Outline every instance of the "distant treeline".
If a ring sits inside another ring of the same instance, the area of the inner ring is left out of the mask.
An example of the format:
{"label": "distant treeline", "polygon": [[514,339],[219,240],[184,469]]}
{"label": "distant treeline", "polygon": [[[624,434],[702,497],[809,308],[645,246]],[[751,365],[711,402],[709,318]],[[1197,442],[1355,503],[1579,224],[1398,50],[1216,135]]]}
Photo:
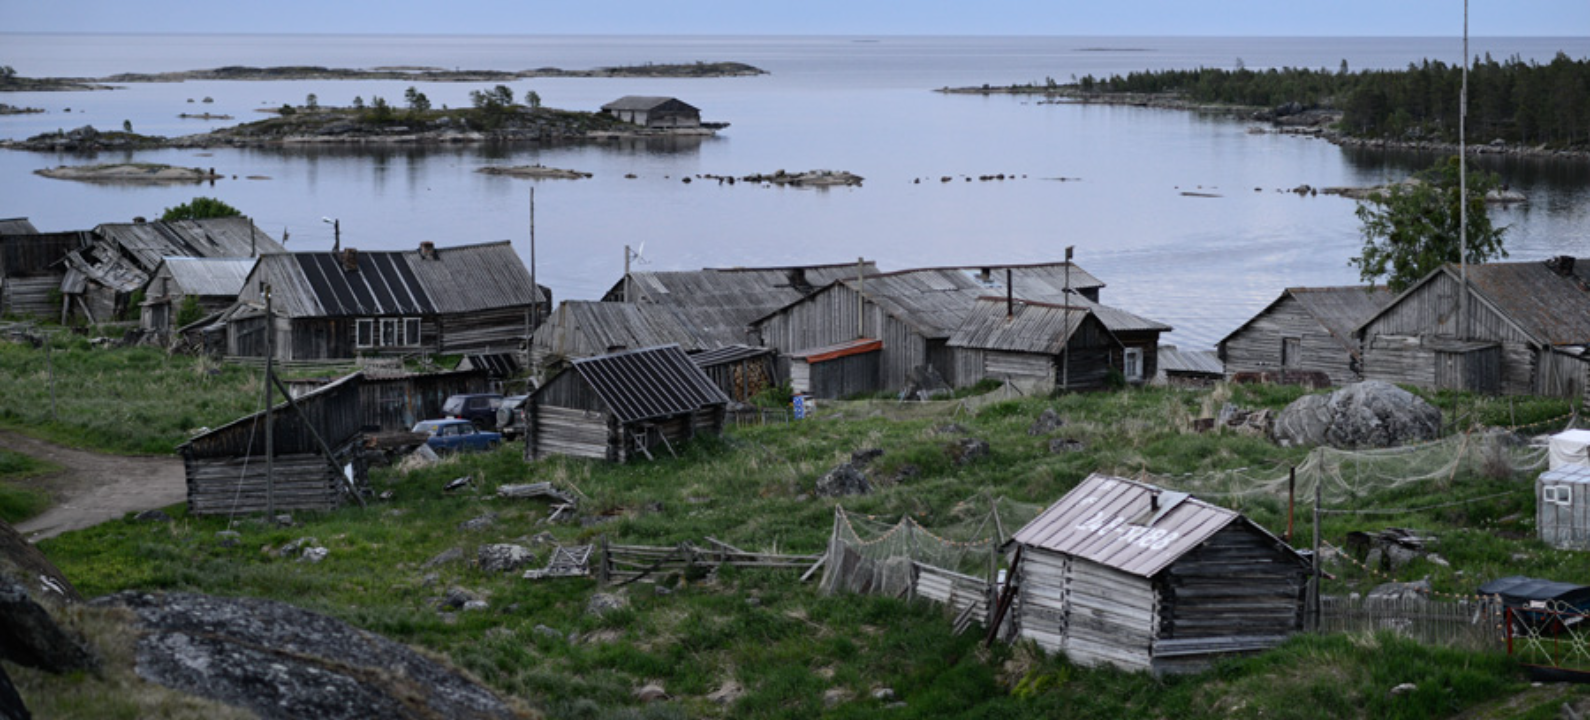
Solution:
{"label": "distant treeline", "polygon": [[[1341,110],[1343,131],[1360,137],[1457,141],[1462,67],[1429,60],[1395,71],[1381,70],[1350,72],[1345,60],[1337,71],[1288,68],[1254,71],[1239,67],[1234,70],[1208,69],[1137,72],[1101,80],[1090,75],[1077,81],[1083,92],[1177,93],[1198,102],[1274,107],[1296,103],[1304,107]],[[1483,142],[1498,138],[1512,142],[1571,147],[1590,146],[1590,59],[1574,60],[1560,51],[1548,65],[1522,61],[1515,56],[1501,63],[1488,56],[1476,59],[1469,73],[1468,140]]]}

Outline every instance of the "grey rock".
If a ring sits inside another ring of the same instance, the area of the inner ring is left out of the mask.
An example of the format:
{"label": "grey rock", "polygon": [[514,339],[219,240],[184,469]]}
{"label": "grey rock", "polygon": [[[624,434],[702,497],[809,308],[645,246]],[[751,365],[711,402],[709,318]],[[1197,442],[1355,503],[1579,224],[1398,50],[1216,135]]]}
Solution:
{"label": "grey rock", "polygon": [[31,715],[9,677],[6,673],[3,666],[0,666],[0,719],[9,720],[31,720]]}
{"label": "grey rock", "polygon": [[154,595],[129,592],[95,600],[95,604],[125,607],[133,612],[141,635],[135,653],[139,677],[171,688],[251,710],[264,718],[317,718],[331,720],[370,718],[416,718],[505,719],[517,717],[512,708],[493,692],[403,645],[327,617],[273,601],[248,598],[221,598],[181,593]]}
{"label": "grey rock", "polygon": [[852,694],[848,689],[842,688],[830,688],[823,693],[823,704],[825,708],[831,709],[851,699]]}
{"label": "grey rock", "polygon": [[1052,454],[1059,454],[1075,452],[1080,452],[1086,449],[1085,444],[1078,440],[1069,438],[1057,438],[1049,441],[1048,446],[1048,451]]}
{"label": "grey rock", "polygon": [[460,523],[458,527],[459,531],[476,531],[486,529],[491,527],[496,524],[497,513],[491,512],[478,517]]}
{"label": "grey rock", "polygon": [[325,559],[329,554],[329,550],[323,547],[315,547],[311,548],[305,548],[297,562],[306,562],[312,564],[317,564]]}
{"label": "grey rock", "polygon": [[422,567],[428,568],[461,561],[465,558],[462,548],[453,547],[443,551],[425,562]]}
{"label": "grey rock", "polygon": [[638,701],[645,703],[657,702],[669,699],[669,696],[660,684],[653,683],[649,683],[640,688],[636,689],[633,694]]}
{"label": "grey rock", "polygon": [[285,558],[289,557],[300,556],[304,550],[320,546],[317,538],[307,536],[285,544],[275,552],[278,557]]}
{"label": "grey rock", "polygon": [[1366,604],[1414,601],[1425,601],[1429,599],[1432,587],[1427,578],[1418,581],[1405,583],[1397,582],[1388,582],[1375,587],[1366,595]]}
{"label": "grey rock", "polygon": [[58,625],[48,610],[34,600],[24,585],[16,579],[7,575],[0,575],[0,659],[53,673],[60,673],[91,669],[97,666],[97,660],[78,638]]}
{"label": "grey rock", "polygon": [[477,612],[489,609],[489,603],[483,600],[471,600],[464,603],[461,609],[466,612]]}
{"label": "grey rock", "polygon": [[956,465],[965,466],[990,455],[990,446],[986,441],[975,438],[967,438],[957,442],[950,447],[949,451]]}
{"label": "grey rock", "polygon": [[472,476],[463,476],[452,480],[445,484],[443,490],[447,492],[451,492],[459,490],[472,485],[473,481]]}
{"label": "grey rock", "polygon": [[1414,395],[1391,384],[1379,381],[1365,381],[1342,388],[1328,395],[1310,395],[1293,402],[1276,417],[1273,431],[1275,440],[1284,446],[1326,444],[1340,448],[1389,447],[1436,438],[1440,430],[1441,414],[1438,409]]}
{"label": "grey rock", "polygon": [[484,571],[490,573],[499,573],[513,571],[527,564],[534,559],[534,555],[527,549],[519,545],[511,544],[491,544],[481,546],[478,551],[478,560],[480,568]]}
{"label": "grey rock", "polygon": [[538,624],[532,629],[535,634],[553,639],[560,640],[564,640],[564,634],[558,630],[542,624]]}
{"label": "grey rock", "polygon": [[449,588],[446,595],[442,598],[442,606],[451,609],[457,609],[464,608],[468,603],[481,601],[481,597],[472,591],[458,586],[454,586]]}
{"label": "grey rock", "polygon": [[588,601],[586,613],[599,616],[611,611],[627,607],[629,602],[626,596],[604,593],[594,593]]}
{"label": "grey rock", "polygon": [[1417,691],[1417,685],[1413,683],[1402,683],[1395,686],[1389,691],[1391,695],[1398,696],[1408,694]]}
{"label": "grey rock", "polygon": [[895,694],[892,688],[884,687],[875,689],[871,692],[871,696],[875,699],[881,701],[891,701],[895,698]]}
{"label": "grey rock", "polygon": [[872,489],[866,477],[853,465],[849,463],[842,463],[818,479],[815,484],[815,492],[818,496],[827,497],[837,497],[855,495],[863,495],[871,493]]}
{"label": "grey rock", "polygon": [[1044,435],[1055,431],[1065,424],[1053,408],[1046,408],[1026,431],[1031,436]]}
{"label": "grey rock", "polygon": [[864,468],[874,460],[880,457],[884,454],[884,450],[877,448],[858,450],[852,452],[850,464],[858,468]]}
{"label": "grey rock", "polygon": [[173,519],[161,509],[152,509],[141,512],[134,516],[134,521],[145,522],[169,522]]}

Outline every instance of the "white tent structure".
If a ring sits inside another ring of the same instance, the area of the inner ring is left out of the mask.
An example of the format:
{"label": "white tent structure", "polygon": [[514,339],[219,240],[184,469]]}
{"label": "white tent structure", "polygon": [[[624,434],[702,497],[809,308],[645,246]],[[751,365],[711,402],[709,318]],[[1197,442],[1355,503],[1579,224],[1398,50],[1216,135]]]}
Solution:
{"label": "white tent structure", "polygon": [[1549,469],[1555,470],[1567,465],[1590,465],[1590,430],[1576,430],[1563,431],[1551,437],[1549,443]]}

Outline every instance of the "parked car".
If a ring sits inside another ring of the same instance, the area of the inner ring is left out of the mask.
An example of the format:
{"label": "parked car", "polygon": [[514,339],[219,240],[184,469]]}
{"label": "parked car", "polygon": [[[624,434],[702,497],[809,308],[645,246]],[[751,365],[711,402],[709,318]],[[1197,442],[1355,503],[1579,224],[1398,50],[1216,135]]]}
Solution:
{"label": "parked car", "polygon": [[496,424],[497,430],[503,434],[505,439],[511,440],[523,433],[525,429],[525,418],[523,412],[524,403],[530,395],[515,395],[504,398],[497,411]]}
{"label": "parked car", "polygon": [[421,421],[414,426],[412,431],[418,433],[427,433],[429,437],[426,444],[437,453],[463,451],[490,451],[502,443],[502,435],[496,432],[481,430],[468,420],[454,418]]}
{"label": "parked car", "polygon": [[483,394],[461,394],[449,396],[444,402],[442,410],[447,417],[468,420],[478,428],[491,429],[496,427],[497,411],[504,397],[499,394],[481,393]]}

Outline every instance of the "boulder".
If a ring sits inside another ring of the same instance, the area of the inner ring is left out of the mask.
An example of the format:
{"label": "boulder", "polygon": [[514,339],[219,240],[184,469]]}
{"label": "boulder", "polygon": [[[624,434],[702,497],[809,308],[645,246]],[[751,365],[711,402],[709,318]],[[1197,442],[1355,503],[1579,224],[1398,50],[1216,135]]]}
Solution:
{"label": "boulder", "polygon": [[472,603],[481,602],[482,598],[476,593],[460,586],[451,586],[441,601],[441,605],[446,608],[453,609],[463,608]]}
{"label": "boulder", "polygon": [[1391,384],[1379,381],[1367,381],[1347,386],[1328,395],[1311,395],[1300,398],[1281,411],[1274,421],[1274,439],[1283,446],[1326,444],[1341,448],[1388,447],[1434,439],[1440,431],[1441,414],[1438,409],[1414,395]]}
{"label": "boulder", "polygon": [[53,673],[62,673],[95,668],[97,660],[84,646],[80,640],[57,624],[50,612],[33,599],[24,585],[8,575],[0,575],[0,659]]}
{"label": "boulder", "polygon": [[530,551],[522,546],[513,544],[491,544],[481,546],[478,551],[478,560],[481,570],[490,573],[500,573],[516,570],[532,561],[535,557]]}
{"label": "boulder", "polygon": [[483,515],[463,522],[457,526],[460,531],[474,531],[483,530],[496,524],[497,514],[493,512],[489,512]]}
{"label": "boulder", "polygon": [[136,670],[141,678],[170,688],[247,709],[264,718],[412,718],[509,719],[523,716],[490,690],[403,645],[318,614],[274,601],[249,598],[221,598],[187,593],[151,594],[127,592],[96,600],[93,604],[130,609],[140,635],[136,649]]}
{"label": "boulder", "polygon": [[594,593],[587,603],[587,613],[599,616],[611,611],[627,607],[629,602],[626,596],[606,593]]}
{"label": "boulder", "polygon": [[1052,432],[1063,426],[1064,422],[1053,408],[1046,408],[1029,428],[1027,432],[1031,436],[1044,435]]}
{"label": "boulder", "polygon": [[66,603],[81,602],[83,598],[57,567],[8,523],[0,519],[0,577],[10,577],[25,588],[35,600],[42,602]]}
{"label": "boulder", "polygon": [[31,715],[9,677],[6,673],[3,666],[0,666],[0,718],[7,720],[31,720]]}
{"label": "boulder", "polygon": [[1049,441],[1048,446],[1048,451],[1052,454],[1061,454],[1075,452],[1080,452],[1086,449],[1086,445],[1081,441],[1070,438],[1057,438]]}
{"label": "boulder", "polygon": [[422,567],[428,568],[463,560],[464,554],[461,548],[454,547],[443,551],[434,556],[425,562]]}
{"label": "boulder", "polygon": [[817,495],[825,497],[834,497],[870,494],[872,489],[865,475],[860,472],[855,466],[849,463],[842,463],[818,479],[815,484],[815,491]]}
{"label": "boulder", "polygon": [[990,446],[986,441],[975,438],[966,438],[950,446],[948,451],[956,465],[964,466],[988,456],[990,452]]}
{"label": "boulder", "polygon": [[874,460],[880,457],[884,454],[884,450],[877,448],[866,449],[853,451],[851,455],[851,464],[857,468],[864,468]]}

